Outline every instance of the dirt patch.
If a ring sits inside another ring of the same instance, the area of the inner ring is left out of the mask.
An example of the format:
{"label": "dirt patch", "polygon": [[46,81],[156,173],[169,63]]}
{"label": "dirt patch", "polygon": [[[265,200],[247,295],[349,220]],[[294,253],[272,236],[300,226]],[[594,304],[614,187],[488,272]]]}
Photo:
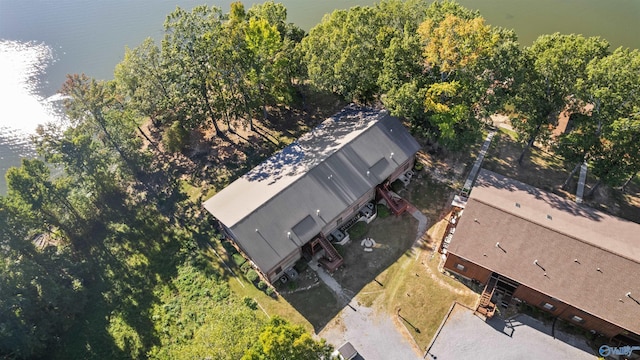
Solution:
{"label": "dirt patch", "polygon": [[[501,130],[494,137],[484,162],[483,167],[487,169],[569,199],[574,200],[577,187],[578,173],[572,178],[566,191],[560,188],[572,170],[565,167],[561,158],[544,149],[535,147],[531,149],[521,165],[517,165],[517,160],[522,150],[522,145],[515,140],[509,132]],[[640,181],[636,179],[628,185],[624,193],[620,190],[602,186],[595,192],[594,196],[585,198],[585,203],[590,206],[629,220],[640,223]],[[597,180],[588,173],[585,191],[586,195]]]}

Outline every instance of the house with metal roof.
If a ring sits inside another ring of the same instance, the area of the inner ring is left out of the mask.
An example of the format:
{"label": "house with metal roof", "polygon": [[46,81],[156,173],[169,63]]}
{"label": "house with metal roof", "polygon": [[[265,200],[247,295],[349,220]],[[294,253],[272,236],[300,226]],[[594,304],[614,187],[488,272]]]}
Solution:
{"label": "house with metal roof", "polygon": [[446,251],[445,270],[486,285],[477,310],[490,315],[495,306],[507,305],[513,301],[523,302],[549,312],[554,316],[626,344],[640,342],[640,225],[585,206],[484,169],[480,173],[455,227]]}
{"label": "house with metal roof", "polygon": [[322,264],[332,270],[342,265],[343,260],[327,238],[349,220],[374,200],[383,199],[395,213],[402,212],[406,207],[389,193],[386,185],[404,174],[412,168],[419,145],[398,119],[391,116],[387,111],[356,107],[352,105],[330,118],[229,185],[204,203],[204,207],[215,217],[227,235],[267,279],[274,281],[282,277],[303,256],[325,255]]}

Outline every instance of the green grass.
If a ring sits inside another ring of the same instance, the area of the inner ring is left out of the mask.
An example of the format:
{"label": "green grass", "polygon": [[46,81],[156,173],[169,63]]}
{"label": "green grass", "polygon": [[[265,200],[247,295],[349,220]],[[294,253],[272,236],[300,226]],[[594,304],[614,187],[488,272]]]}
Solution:
{"label": "green grass", "polygon": [[199,198],[202,193],[202,189],[193,185],[189,182],[185,180],[180,180],[180,190],[185,194],[186,194],[189,199],[194,202],[198,201]]}
{"label": "green grass", "polygon": [[349,235],[352,240],[358,240],[360,239],[366,234],[367,230],[367,225],[366,223],[362,221],[358,221],[350,227],[347,231]]}
{"label": "green grass", "polygon": [[381,204],[377,204],[376,207],[377,214],[377,218],[382,219],[383,219],[389,216],[391,213],[388,207],[385,206]]}

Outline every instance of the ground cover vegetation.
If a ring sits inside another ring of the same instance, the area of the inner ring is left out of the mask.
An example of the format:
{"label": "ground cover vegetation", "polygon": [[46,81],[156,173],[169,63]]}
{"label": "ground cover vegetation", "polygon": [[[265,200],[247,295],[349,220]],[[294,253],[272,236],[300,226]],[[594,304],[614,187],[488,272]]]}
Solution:
{"label": "ground cover vegetation", "polygon": [[[579,165],[586,161],[597,180],[592,191],[602,184],[608,187],[627,185],[640,169],[640,51],[621,48],[611,51],[604,39],[556,34],[543,36],[523,49],[512,31],[487,25],[479,14],[450,1],[385,0],[371,7],[356,7],[327,14],[308,34],[286,20],[286,8],[271,1],[248,8],[234,2],[227,14],[217,7],[199,6],[189,10],[179,8],[167,16],[161,43],[149,39],[126,52],[111,81],[99,81],[84,75],[70,75],[62,87],[68,124],[42,126],[33,140],[41,156],[6,172],[8,192],[0,200],[0,356],[4,358],[248,358],[318,358],[331,349],[298,327],[278,318],[269,320],[253,303],[236,295],[227,279],[231,275],[208,258],[211,242],[217,249],[220,239],[211,219],[201,209],[200,201],[291,141],[346,102],[385,107],[404,120],[429,150],[463,151],[478,141],[491,113],[509,108],[522,153],[515,163],[524,163],[533,146],[550,144],[570,181]],[[571,131],[551,136],[560,111],[571,112]]]}

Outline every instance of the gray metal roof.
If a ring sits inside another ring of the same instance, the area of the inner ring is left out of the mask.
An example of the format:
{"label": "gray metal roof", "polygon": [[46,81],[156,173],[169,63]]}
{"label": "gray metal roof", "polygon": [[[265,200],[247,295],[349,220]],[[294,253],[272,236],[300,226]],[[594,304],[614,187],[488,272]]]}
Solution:
{"label": "gray metal roof", "polygon": [[240,246],[263,271],[269,271],[285,257],[307,242],[327,224],[367,192],[385,179],[401,164],[417,152],[419,145],[399,121],[384,111],[349,106],[256,167],[205,202],[204,207],[234,233]]}

